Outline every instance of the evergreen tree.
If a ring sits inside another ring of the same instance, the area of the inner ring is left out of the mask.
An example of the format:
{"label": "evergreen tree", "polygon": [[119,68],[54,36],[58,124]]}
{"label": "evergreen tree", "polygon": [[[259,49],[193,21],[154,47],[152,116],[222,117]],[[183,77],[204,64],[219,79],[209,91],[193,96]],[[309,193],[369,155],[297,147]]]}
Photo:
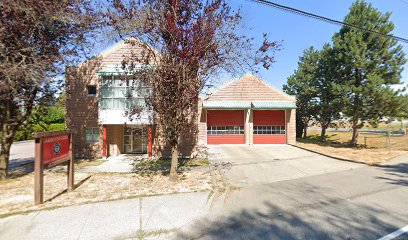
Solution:
{"label": "evergreen tree", "polygon": [[315,118],[320,124],[321,128],[321,141],[324,142],[326,141],[325,135],[326,133],[326,129],[329,127],[333,120],[338,119],[342,110],[343,105],[342,92],[342,87],[339,83],[338,78],[338,74],[339,66],[335,60],[335,51],[329,44],[325,44],[319,55],[318,69],[316,72],[316,101],[317,107]]}
{"label": "evergreen tree", "polygon": [[[345,26],[333,37],[334,47],[336,50],[337,61],[341,62],[340,69],[342,85],[345,94],[344,103],[344,114],[350,118],[353,132],[350,143],[353,147],[357,144],[358,130],[366,123],[375,124],[385,116],[390,116],[398,105],[397,97],[398,93],[392,90],[390,86],[394,84],[399,84],[403,65],[406,61],[401,45],[397,45],[397,40],[387,36],[356,30]],[[381,13],[370,4],[363,1],[358,0],[351,6],[349,14],[345,17],[344,22],[350,24],[358,26],[362,28],[369,29],[385,34],[391,34],[394,28],[394,24],[389,20],[391,13]]]}
{"label": "evergreen tree", "polygon": [[[296,102],[297,108],[296,112],[297,118],[297,128],[303,128],[303,138],[307,138],[307,128],[310,122],[315,114],[317,109],[316,106],[316,73],[318,69],[319,53],[315,48],[311,47],[304,51],[302,56],[299,57],[298,68],[288,79],[287,84],[283,86],[284,91],[289,94],[296,96]],[[297,137],[301,137],[301,136],[297,134]]]}

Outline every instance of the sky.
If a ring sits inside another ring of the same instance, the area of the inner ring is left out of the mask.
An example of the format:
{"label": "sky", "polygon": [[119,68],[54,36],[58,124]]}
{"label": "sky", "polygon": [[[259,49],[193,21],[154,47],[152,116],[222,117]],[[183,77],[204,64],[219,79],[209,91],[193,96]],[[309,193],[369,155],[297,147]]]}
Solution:
{"label": "sky", "polygon": [[[320,50],[325,43],[330,43],[332,37],[335,32],[339,31],[340,26],[301,16],[246,0],[229,0],[231,5],[235,8],[241,7],[243,18],[243,27],[246,29],[245,34],[254,37],[260,46],[263,33],[268,33],[271,40],[283,41],[282,45],[283,49],[275,54],[276,61],[269,70],[261,69],[258,75],[279,89],[286,83],[287,79],[294,71],[297,67],[298,59],[306,48],[313,46]],[[342,21],[349,11],[349,8],[354,1],[350,0],[273,0],[276,3]],[[392,12],[391,19],[395,26],[393,34],[401,37],[408,38],[408,0],[366,0],[381,12]],[[402,80],[408,85],[408,64],[406,64],[405,69],[402,75]],[[229,80],[228,76],[224,76],[215,86],[219,86]],[[404,48],[404,52],[408,55],[408,44],[400,43]]]}
{"label": "sky", "polygon": [[[282,41],[282,49],[275,54],[276,61],[269,70],[261,69],[257,75],[279,89],[287,82],[287,78],[292,74],[297,67],[299,57],[305,49],[312,46],[320,50],[325,43],[331,43],[331,39],[334,33],[340,31],[340,26],[298,15],[247,0],[227,0],[231,5],[235,9],[241,8],[242,18],[242,34],[255,38],[256,44],[261,47],[263,33],[268,33],[271,41]],[[337,20],[342,21],[347,14],[354,0],[272,0],[273,2]],[[404,38],[408,38],[408,0],[365,0],[371,3],[375,8],[384,13],[388,11],[392,13],[390,20],[396,25],[393,34]],[[223,74],[213,82],[214,88],[210,92],[231,80],[233,76]],[[95,52],[99,52],[114,44],[110,41],[104,43],[100,43]],[[406,64],[402,76],[402,80],[406,86],[408,83],[408,64]],[[408,44],[400,42],[404,48],[404,52],[408,55]]]}

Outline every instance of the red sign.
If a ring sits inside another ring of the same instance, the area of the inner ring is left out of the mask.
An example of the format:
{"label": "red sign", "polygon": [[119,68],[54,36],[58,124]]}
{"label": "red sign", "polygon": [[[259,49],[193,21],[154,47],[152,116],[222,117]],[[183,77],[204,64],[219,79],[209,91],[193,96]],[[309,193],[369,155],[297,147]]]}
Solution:
{"label": "red sign", "polygon": [[52,167],[63,163],[68,162],[67,173],[67,179],[68,191],[72,191],[74,188],[74,165],[72,136],[72,131],[68,129],[67,130],[42,132],[36,132],[32,134],[35,139],[34,182],[34,201],[35,205],[43,204],[44,167]]}
{"label": "red sign", "polygon": [[42,147],[43,155],[43,164],[48,164],[59,160],[68,159],[70,158],[69,148],[70,146],[70,134],[63,134],[65,135],[52,136],[43,138],[43,143]]}

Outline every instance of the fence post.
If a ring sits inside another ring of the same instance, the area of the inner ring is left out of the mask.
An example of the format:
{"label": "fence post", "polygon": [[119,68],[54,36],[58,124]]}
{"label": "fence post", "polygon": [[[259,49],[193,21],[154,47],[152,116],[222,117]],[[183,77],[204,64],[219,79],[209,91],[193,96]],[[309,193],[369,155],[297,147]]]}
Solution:
{"label": "fence post", "polygon": [[364,144],[366,149],[367,147],[367,139],[366,141],[367,137],[365,135],[364,137]]}
{"label": "fence post", "polygon": [[387,142],[389,153],[390,155],[391,153],[391,143],[390,138],[391,134],[390,130],[388,130],[387,134],[388,140],[387,138]]}

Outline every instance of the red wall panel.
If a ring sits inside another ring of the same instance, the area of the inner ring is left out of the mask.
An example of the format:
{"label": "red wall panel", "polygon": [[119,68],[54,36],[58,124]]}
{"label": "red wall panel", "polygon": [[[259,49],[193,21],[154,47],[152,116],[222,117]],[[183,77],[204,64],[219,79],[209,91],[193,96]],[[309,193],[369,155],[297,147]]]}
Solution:
{"label": "red wall panel", "polygon": [[253,143],[256,144],[285,144],[286,142],[286,138],[285,134],[254,134],[253,137]]}
{"label": "red wall panel", "polygon": [[285,111],[283,110],[254,110],[253,113],[253,120],[254,126],[285,126]]}
{"label": "red wall panel", "polygon": [[239,134],[241,135],[207,135],[207,143],[210,144],[245,144],[245,138],[244,134]]}
{"label": "red wall panel", "polygon": [[207,126],[244,126],[244,111],[242,110],[208,110],[207,115]]}

